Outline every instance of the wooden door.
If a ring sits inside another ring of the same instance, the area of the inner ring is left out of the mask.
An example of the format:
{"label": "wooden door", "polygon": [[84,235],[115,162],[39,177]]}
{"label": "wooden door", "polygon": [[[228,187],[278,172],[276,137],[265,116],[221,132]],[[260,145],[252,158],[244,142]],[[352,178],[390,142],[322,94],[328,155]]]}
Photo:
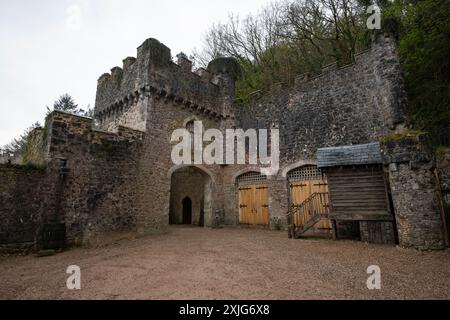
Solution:
{"label": "wooden door", "polygon": [[268,225],[270,217],[269,217],[268,194],[268,189],[267,185],[258,185],[260,186],[255,186],[255,203],[256,223],[254,224],[261,225]]}
{"label": "wooden door", "polygon": [[[323,193],[328,192],[328,185],[326,180],[320,179],[315,179],[313,180],[297,180],[291,181],[291,202],[293,207],[297,207],[303,204],[305,200],[306,200],[315,193]],[[313,213],[306,213],[304,217],[302,218],[295,214],[293,223],[298,226],[302,226],[304,222],[309,220]],[[323,220],[316,224],[315,229],[332,229],[331,220]],[[320,213],[324,212],[324,207],[318,207],[313,209]],[[323,206],[329,205],[329,203],[318,203],[319,206],[325,205]],[[324,197],[320,199],[329,199]]]}
{"label": "wooden door", "polygon": [[240,224],[261,225],[268,225],[270,217],[269,217],[268,194],[268,189],[267,185],[255,185],[241,186],[239,189]]}
{"label": "wooden door", "polygon": [[239,190],[239,196],[240,218],[240,223],[250,223],[251,221],[253,210],[252,189],[249,185],[244,187],[240,187]]}

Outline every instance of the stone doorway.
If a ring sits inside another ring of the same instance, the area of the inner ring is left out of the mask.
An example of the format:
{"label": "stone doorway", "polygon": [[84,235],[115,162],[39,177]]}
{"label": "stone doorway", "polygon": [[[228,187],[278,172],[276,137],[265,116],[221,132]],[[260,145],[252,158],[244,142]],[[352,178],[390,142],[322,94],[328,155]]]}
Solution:
{"label": "stone doorway", "polygon": [[205,171],[193,166],[186,166],[174,171],[171,176],[170,204],[169,213],[169,224],[175,224],[194,225],[203,227],[211,221],[212,213],[212,196],[211,191],[212,179]]}
{"label": "stone doorway", "polygon": [[183,200],[182,205],[183,216],[182,219],[182,224],[192,224],[192,200],[188,197],[187,197]]}

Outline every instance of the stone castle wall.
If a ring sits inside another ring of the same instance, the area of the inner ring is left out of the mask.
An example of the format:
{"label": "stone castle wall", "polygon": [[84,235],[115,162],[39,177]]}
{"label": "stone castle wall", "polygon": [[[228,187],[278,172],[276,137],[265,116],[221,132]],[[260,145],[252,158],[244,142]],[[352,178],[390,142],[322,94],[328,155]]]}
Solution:
{"label": "stone castle wall", "polygon": [[92,119],[77,116],[60,112],[53,112],[47,120],[48,136],[48,158],[59,160],[59,170],[65,173],[61,182],[61,191],[57,222],[66,224],[66,230],[68,243],[81,243],[93,236],[105,233],[136,230],[136,213],[133,186],[138,171],[136,155],[139,151],[143,134],[144,133],[123,127],[119,127],[117,133],[111,133],[92,130]]}
{"label": "stone castle wall", "polygon": [[42,220],[42,216],[45,212],[45,204],[42,200],[40,194],[45,192],[42,181],[45,179],[45,170],[28,166],[10,165],[0,165],[0,250],[4,252],[27,251],[35,249],[39,226]]}
{"label": "stone castle wall", "polygon": [[[289,193],[286,175],[292,169],[309,164],[316,165],[316,152],[318,148],[368,143],[378,141],[383,136],[390,134],[405,122],[405,112],[407,100],[399,59],[396,50],[395,40],[387,35],[382,35],[373,43],[371,49],[355,56],[355,63],[344,67],[339,67],[335,64],[325,67],[321,75],[311,78],[306,75],[299,76],[294,87],[290,88],[282,85],[276,85],[267,93],[255,92],[250,102],[235,107],[235,126],[244,128],[267,129],[278,128],[280,132],[280,170],[278,174],[268,178],[270,211],[273,218],[285,221],[285,214],[289,208]],[[238,196],[235,178],[236,172],[255,171],[260,169],[250,166],[226,166],[224,174],[224,203],[227,220],[230,224],[235,223],[239,216]]]}
{"label": "stone castle wall", "polygon": [[383,145],[383,152],[389,171],[389,178],[398,232],[399,241],[402,246],[424,249],[442,249],[445,245],[445,236],[439,186],[436,173],[436,159],[424,136],[407,136],[400,139],[387,140]]}
{"label": "stone castle wall", "polygon": [[441,150],[437,152],[437,173],[439,179],[442,203],[445,218],[445,222],[447,230],[447,238],[450,234],[450,150]]}
{"label": "stone castle wall", "polygon": [[[214,74],[202,69],[192,74],[190,61],[180,55],[177,64],[172,62],[170,50],[155,39],[148,39],[138,48],[137,57],[124,59],[123,68],[113,68],[111,73],[99,77],[94,119],[54,111],[47,119],[43,150],[39,158],[45,159],[47,166],[44,174],[36,172],[22,173],[0,168],[0,173],[7,181],[4,194],[18,203],[22,199],[15,186],[24,187],[23,181],[31,180],[36,190],[29,199],[17,207],[18,215],[33,212],[37,203],[47,203],[39,221],[29,218],[38,225],[37,229],[28,228],[34,223],[25,222],[26,240],[44,224],[65,224],[67,244],[80,244],[105,234],[130,231],[144,234],[167,230],[171,208],[173,216],[179,217],[182,199],[189,195],[194,202],[194,223],[199,223],[200,195],[204,196],[205,226],[213,226],[215,212],[220,212],[223,224],[232,225],[239,224],[239,206],[237,178],[248,171],[261,171],[258,167],[247,165],[211,165],[195,164],[195,169],[173,163],[171,157],[172,148],[171,137],[176,129],[185,128],[188,121],[201,120],[205,131],[210,128],[224,130],[232,128],[280,129],[281,171],[267,179],[269,190],[269,208],[272,229],[279,224],[286,225],[286,214],[289,208],[289,191],[287,177],[289,171],[305,165],[316,165],[317,148],[374,142],[400,128],[405,121],[406,96],[394,39],[382,34],[369,50],[356,56],[354,64],[339,68],[334,64],[323,69],[323,74],[311,79],[301,76],[294,87],[275,86],[269,94],[255,93],[249,104],[234,105],[234,78],[225,72]],[[400,211],[401,238],[404,244],[438,246],[443,243],[437,234],[438,224],[431,187],[415,189],[416,183],[402,180],[432,179],[431,173],[425,169],[417,170],[394,157],[391,162],[398,163],[398,173],[390,173],[395,209]],[[408,204],[414,198],[421,198],[424,215],[418,218]],[[20,228],[20,224],[9,216],[16,211],[6,205],[1,214],[12,221],[6,229]],[[369,226],[362,225],[362,237],[367,237]],[[0,231],[0,239],[4,238],[5,231]]]}
{"label": "stone castle wall", "polygon": [[[135,191],[137,198],[139,231],[144,233],[167,228],[169,219],[169,210],[171,186],[171,177],[178,167],[173,164],[171,157],[172,148],[171,139],[172,133],[177,129],[184,128],[189,120],[201,120],[205,130],[220,127],[220,122],[214,117],[210,117],[201,112],[194,112],[182,104],[166,100],[162,97],[157,95],[150,95],[148,103],[152,114],[147,121],[147,130],[148,134],[144,136],[142,151],[139,158],[139,175],[135,183]],[[221,188],[222,170],[220,166],[205,166],[199,165],[210,177],[215,183],[211,185],[212,203],[217,207],[221,208],[222,204],[221,195]],[[212,217],[206,215],[205,220],[206,225],[210,225]]]}
{"label": "stone castle wall", "polygon": [[390,133],[406,121],[405,114],[407,98],[395,41],[390,35],[380,35],[369,50],[355,56],[355,63],[342,67],[333,64],[324,68],[321,75],[311,78],[307,75],[299,76],[293,88],[277,85],[272,88],[271,92],[264,94],[257,92],[249,103],[236,107],[236,117],[240,126],[246,128],[279,128],[282,162],[287,165],[300,160],[315,159],[317,148],[369,143],[376,141],[381,137]]}

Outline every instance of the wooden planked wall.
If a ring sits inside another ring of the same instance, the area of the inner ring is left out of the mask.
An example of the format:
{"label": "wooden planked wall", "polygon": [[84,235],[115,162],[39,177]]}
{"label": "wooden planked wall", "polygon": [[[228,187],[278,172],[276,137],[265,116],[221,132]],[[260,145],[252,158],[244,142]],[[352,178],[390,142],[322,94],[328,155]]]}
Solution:
{"label": "wooden planked wall", "polygon": [[338,219],[347,220],[392,220],[388,201],[387,192],[383,171],[381,166],[375,165],[370,166],[359,166],[330,168],[325,171],[328,179],[331,203],[331,215]]}

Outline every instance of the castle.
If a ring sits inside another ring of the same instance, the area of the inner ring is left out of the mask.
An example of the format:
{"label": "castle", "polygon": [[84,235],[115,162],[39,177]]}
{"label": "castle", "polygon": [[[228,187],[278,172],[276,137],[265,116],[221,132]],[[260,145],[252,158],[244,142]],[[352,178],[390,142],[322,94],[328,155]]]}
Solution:
{"label": "castle", "polygon": [[[425,249],[444,248],[448,240],[444,208],[450,200],[445,187],[450,184],[448,157],[440,162],[426,143],[426,137],[403,134],[406,121],[407,98],[394,37],[384,33],[374,40],[370,49],[355,56],[352,65],[326,65],[319,76],[299,75],[294,86],[275,85],[269,92],[255,92],[247,103],[235,103],[235,84],[239,67],[233,59],[220,58],[211,62],[208,68],[192,72],[192,62],[180,54],[176,64],[172,60],[170,49],[155,39],[147,39],[137,50],[137,57],[123,59],[123,68],[116,67],[98,79],[94,119],[56,111],[47,116],[45,127],[32,134],[39,147],[33,156],[38,166],[0,165],[0,249],[4,251],[57,248],[85,243],[94,238],[114,233],[131,232],[144,235],[166,230],[170,224],[186,224],[204,227],[225,226],[257,226],[274,229],[286,229],[294,239],[307,235],[356,239],[372,243],[396,244]],[[259,167],[252,165],[174,165],[171,159],[171,134],[178,128],[192,128],[194,121],[202,121],[205,129],[214,128],[223,131],[232,128],[278,129],[280,133],[280,171],[268,177]]]}

